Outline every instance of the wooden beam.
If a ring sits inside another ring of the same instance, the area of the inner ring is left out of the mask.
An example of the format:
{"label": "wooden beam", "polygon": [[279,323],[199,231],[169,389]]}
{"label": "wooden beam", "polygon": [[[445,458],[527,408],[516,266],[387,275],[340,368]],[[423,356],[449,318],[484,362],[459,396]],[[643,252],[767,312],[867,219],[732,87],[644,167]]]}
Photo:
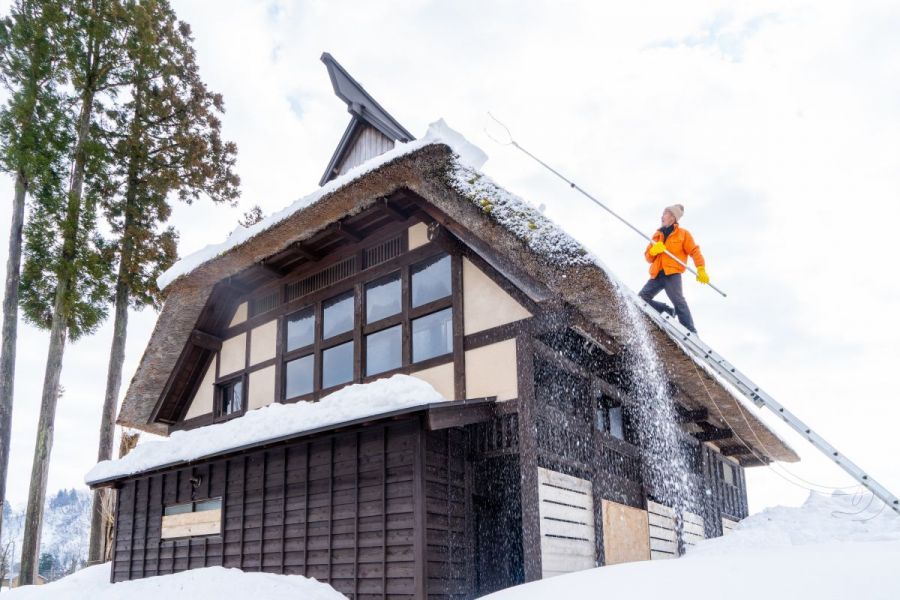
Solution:
{"label": "wooden beam", "polygon": [[698,441],[703,442],[724,440],[732,438],[734,435],[731,429],[725,428],[722,429],[714,427],[710,427],[709,429],[701,432],[696,432],[692,434]]}
{"label": "wooden beam", "polygon": [[335,232],[349,241],[354,243],[359,242],[363,239],[362,235],[348,226],[342,222],[338,222],[335,228]]}
{"label": "wooden beam", "polygon": [[388,198],[381,198],[377,204],[378,208],[392,219],[398,222],[404,222],[408,219],[408,215],[403,212],[393,205]]}
{"label": "wooden beam", "polygon": [[231,288],[237,292],[242,295],[247,294],[253,290],[248,285],[243,282],[236,276],[230,276],[224,280],[225,285]]}
{"label": "wooden beam", "polygon": [[273,281],[282,278],[284,274],[280,269],[263,261],[263,262],[255,264],[252,268],[252,272],[260,274],[267,278],[268,280]]}
{"label": "wooden beam", "polygon": [[200,330],[194,329],[191,334],[191,342],[196,346],[213,351],[221,350],[222,342],[221,338]]}
{"label": "wooden beam", "polygon": [[704,421],[708,419],[708,411],[706,408],[702,408],[693,410],[689,410],[679,406],[676,409],[677,413],[676,417],[676,421],[681,424],[690,423],[694,423]]}
{"label": "wooden beam", "polygon": [[496,397],[461,401],[456,401],[449,405],[435,407],[428,410],[427,415],[427,428],[432,431],[454,427],[459,427],[489,420],[494,416],[494,404]]}
{"label": "wooden beam", "polygon": [[720,448],[720,453],[724,456],[735,456],[752,455],[753,453],[749,448],[743,445],[734,445],[730,446],[725,446]]}
{"label": "wooden beam", "polygon": [[312,250],[302,242],[295,242],[289,247],[291,251],[312,262],[316,262],[323,258],[319,254]]}

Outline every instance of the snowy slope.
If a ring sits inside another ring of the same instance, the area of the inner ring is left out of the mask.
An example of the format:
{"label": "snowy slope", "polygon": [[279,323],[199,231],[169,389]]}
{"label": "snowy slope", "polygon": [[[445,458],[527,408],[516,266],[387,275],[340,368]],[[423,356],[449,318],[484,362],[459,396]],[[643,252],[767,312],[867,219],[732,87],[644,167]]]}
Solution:
{"label": "snowy slope", "polygon": [[109,563],[88,568],[58,581],[42,586],[32,586],[13,589],[8,595],[5,591],[3,596],[15,600],[146,600],[203,599],[207,598],[226,599],[302,600],[339,600],[345,597],[326,584],[299,576],[288,576],[260,573],[244,573],[238,570],[216,567],[197,569],[176,574],[114,584],[109,584],[110,570]]}
{"label": "snowy slope", "polygon": [[705,541],[680,559],[632,563],[589,570],[518,586],[487,596],[490,600],[543,600],[549,598],[638,598],[674,600],[694,600],[704,596],[739,600],[836,599],[897,600],[900,596],[900,517],[869,496],[850,496],[828,497],[813,494],[801,508],[773,507],[746,519],[736,531],[724,537]]}
{"label": "snowy slope", "polygon": [[[87,557],[90,526],[91,494],[87,489],[62,490],[48,496],[45,506],[40,549],[41,554],[48,553],[55,557],[61,568],[69,569],[75,566],[80,566]],[[16,565],[19,560],[18,552],[22,544],[22,527],[25,515],[25,506],[13,508],[8,505],[4,511],[3,536],[5,542],[14,538],[17,551],[13,561]]]}

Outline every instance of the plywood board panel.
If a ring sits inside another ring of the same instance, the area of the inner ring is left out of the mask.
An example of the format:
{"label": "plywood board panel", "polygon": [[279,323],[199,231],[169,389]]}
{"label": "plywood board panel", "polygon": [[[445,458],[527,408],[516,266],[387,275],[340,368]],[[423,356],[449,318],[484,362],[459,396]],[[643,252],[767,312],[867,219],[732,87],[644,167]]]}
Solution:
{"label": "plywood board panel", "polygon": [[635,561],[646,560],[650,559],[649,534],[649,525],[646,511],[606,500],[602,500],[603,539],[605,564],[609,565]]}
{"label": "plywood board panel", "polygon": [[221,532],[221,509],[162,516],[161,538],[166,539],[217,534]]}

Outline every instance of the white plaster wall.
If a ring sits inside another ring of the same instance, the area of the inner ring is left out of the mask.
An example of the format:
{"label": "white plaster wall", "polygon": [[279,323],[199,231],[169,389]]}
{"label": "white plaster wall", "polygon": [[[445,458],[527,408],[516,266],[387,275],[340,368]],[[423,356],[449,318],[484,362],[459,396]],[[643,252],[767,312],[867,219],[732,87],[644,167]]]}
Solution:
{"label": "white plaster wall", "polygon": [[496,396],[498,400],[506,400],[518,398],[517,381],[516,348],[516,339],[511,339],[465,352],[466,398],[475,398]]}
{"label": "white plaster wall", "polygon": [[273,365],[249,374],[249,390],[248,411],[265,406],[275,401],[275,366]]}
{"label": "white plaster wall", "polygon": [[428,237],[427,233],[428,229],[426,224],[420,222],[413,225],[408,229],[408,249],[411,250],[429,243]]}
{"label": "white plaster wall", "polygon": [[454,364],[451,362],[445,364],[411,373],[411,375],[429,383],[439,393],[447,400],[455,400],[454,369]]}
{"label": "white plaster wall", "polygon": [[272,320],[251,330],[250,366],[251,366],[275,357],[276,353],[277,320]]}
{"label": "white plaster wall", "polygon": [[220,359],[219,376],[221,377],[244,369],[245,365],[246,343],[246,333],[242,333],[224,341],[220,353]]}
{"label": "white plaster wall", "polygon": [[520,304],[469,260],[463,258],[464,331],[466,335],[530,317],[531,313]]}
{"label": "white plaster wall", "polygon": [[214,393],[215,369],[216,361],[214,357],[206,371],[185,416],[185,420],[202,415],[211,413],[213,409]]}
{"label": "white plaster wall", "polygon": [[245,302],[240,304],[237,308],[233,317],[228,327],[233,327],[247,320],[248,312],[248,304],[249,303]]}

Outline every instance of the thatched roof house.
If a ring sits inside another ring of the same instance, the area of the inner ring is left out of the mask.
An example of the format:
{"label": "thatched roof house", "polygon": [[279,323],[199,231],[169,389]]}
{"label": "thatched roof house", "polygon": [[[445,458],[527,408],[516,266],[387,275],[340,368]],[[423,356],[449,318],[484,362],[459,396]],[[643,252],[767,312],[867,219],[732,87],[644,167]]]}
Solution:
{"label": "thatched roof house", "polygon": [[[526,201],[507,192],[479,171],[484,155],[440,121],[416,141],[327,55],[332,82],[353,116],[318,190],[284,210],[177,264],[160,282],[167,298],[117,420],[124,426],[175,437],[157,461],[150,446],[128,464],[99,465],[88,483],[119,488],[115,581],[212,564],[316,576],[350,596],[469,597],[535,578],[602,564],[675,555],[699,538],[720,535],[748,512],[743,468],[799,457],[719,380],[705,372],[666,332],[623,311],[631,297],[587,250]],[[685,457],[685,481],[700,493],[686,506],[673,506],[650,473],[665,467],[636,432],[641,370],[634,368],[634,328],[646,328],[675,406],[673,449]],[[414,397],[404,404],[380,380],[391,375],[410,376],[426,388],[391,379]],[[359,409],[369,397],[379,408]]]}

